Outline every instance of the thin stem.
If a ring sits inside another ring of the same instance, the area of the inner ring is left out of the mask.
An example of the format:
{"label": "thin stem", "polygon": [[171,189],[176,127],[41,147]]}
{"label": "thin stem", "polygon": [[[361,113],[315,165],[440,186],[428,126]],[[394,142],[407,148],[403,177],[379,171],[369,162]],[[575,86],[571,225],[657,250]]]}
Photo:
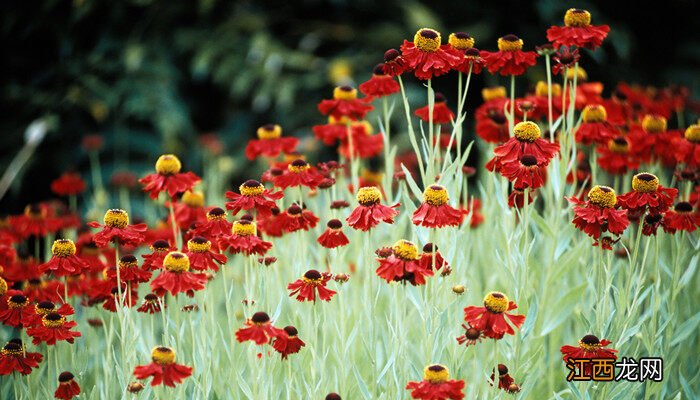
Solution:
{"label": "thin stem", "polygon": [[403,103],[404,103],[405,116],[407,121],[409,136],[409,138],[416,154],[418,162],[421,175],[422,182],[425,182],[425,175],[426,173],[421,153],[417,143],[410,113],[410,108],[401,76],[397,76],[401,91]]}

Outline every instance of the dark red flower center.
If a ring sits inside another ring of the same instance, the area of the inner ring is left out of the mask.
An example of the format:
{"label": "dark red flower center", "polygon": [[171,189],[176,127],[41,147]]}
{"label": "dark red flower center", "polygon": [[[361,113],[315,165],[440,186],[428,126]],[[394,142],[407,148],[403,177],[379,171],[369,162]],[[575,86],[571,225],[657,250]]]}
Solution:
{"label": "dark red flower center", "polygon": [[342,85],[344,86],[340,86],[339,89],[345,92],[352,92],[354,90],[353,87],[352,87],[348,85]]}
{"label": "dark red flower center", "polygon": [[438,250],[438,247],[432,243],[427,243],[423,248],[423,252],[427,253],[431,253]]}
{"label": "dark red flower center", "polygon": [[255,188],[260,186],[260,182],[259,182],[256,180],[250,179],[252,180],[248,180],[243,183],[243,186],[250,188]]}
{"label": "dark red flower center", "polygon": [[460,39],[470,39],[471,37],[467,33],[463,32],[458,32],[454,33],[454,36]]}
{"label": "dark red flower center", "polygon": [[645,224],[650,225],[654,225],[660,222],[662,218],[662,215],[658,214],[649,214],[645,216],[644,220]]}
{"label": "dark red flower center", "polygon": [[384,64],[382,63],[378,63],[373,69],[373,74],[376,75],[385,75],[384,70]]}
{"label": "dark red flower center", "polygon": [[283,174],[283,170],[279,168],[273,167],[275,168],[271,168],[270,171],[269,171],[272,176],[278,176]]}
{"label": "dark red flower center", "polygon": [[388,49],[384,54],[384,60],[385,62],[389,62],[393,61],[399,57],[400,55],[399,51],[395,49]]}
{"label": "dark red flower center", "polygon": [[73,379],[74,377],[74,375],[72,373],[68,372],[63,372],[59,375],[58,380],[58,381],[64,383],[69,381]]}
{"label": "dark red flower center", "polygon": [[509,371],[507,367],[503,364],[498,364],[498,367],[499,375],[503,375],[508,374]]}
{"label": "dark red flower center", "polygon": [[528,154],[526,154],[522,156],[520,160],[521,164],[522,164],[527,167],[531,167],[537,165],[537,159],[534,155]]}
{"label": "dark red flower center", "polygon": [[313,270],[308,270],[304,275],[305,278],[311,280],[317,280],[322,278],[321,274],[319,271],[315,270],[311,269]]}
{"label": "dark red flower center", "polygon": [[43,311],[51,311],[55,309],[55,304],[49,301],[42,301],[37,304],[37,308],[41,309]]}
{"label": "dark red flower center", "polygon": [[290,215],[300,215],[302,212],[302,208],[295,204],[293,204],[287,209],[287,213]]}
{"label": "dark red flower center", "polygon": [[203,244],[207,243],[208,241],[207,239],[201,236],[196,236],[191,239],[191,241],[194,243],[202,245]]}
{"label": "dark red flower center", "polygon": [[[291,162],[292,167],[293,166],[296,167],[303,167],[307,166],[307,162],[301,159],[297,159]],[[348,86],[344,86],[340,88],[348,88]]]}
{"label": "dark red flower center", "polygon": [[137,261],[136,257],[132,255],[125,255],[121,257],[120,260],[123,263],[136,263]]}
{"label": "dark red flower center", "polygon": [[430,39],[435,39],[438,37],[438,33],[436,31],[429,29],[423,29],[420,31],[420,35],[425,38]]}
{"label": "dark red flower center", "polygon": [[435,372],[440,372],[445,370],[445,368],[441,365],[439,365],[435,364],[437,365],[432,365],[428,367],[428,370]]}
{"label": "dark red flower center", "polygon": [[519,39],[520,41],[519,37],[513,34],[508,34],[500,38],[502,39],[502,40],[510,42],[517,42]]}
{"label": "dark red flower center", "polygon": [[481,332],[478,330],[474,328],[470,328],[466,330],[465,335],[467,339],[471,340],[475,340],[479,338],[481,336]]}
{"label": "dark red flower center", "polygon": [[478,49],[471,47],[473,48],[466,49],[465,51],[465,55],[468,57],[475,57],[480,56],[480,52]]}
{"label": "dark red flower center", "polygon": [[273,124],[269,123],[271,124],[266,124],[262,126],[263,129],[267,131],[271,131],[275,130],[275,124]]}
{"label": "dark red flower center", "polygon": [[252,222],[254,218],[252,218],[254,217],[250,214],[247,213],[242,216],[241,216],[239,220],[242,221],[247,221]]}
{"label": "dark red flower center", "polygon": [[153,242],[152,246],[154,250],[162,251],[167,249],[170,247],[168,241],[160,239]]}
{"label": "dark red flower center", "polygon": [[51,312],[44,317],[46,320],[54,322],[59,321],[63,318],[62,317],[59,313],[53,312]]}
{"label": "dark red flower center", "polygon": [[693,206],[688,202],[679,202],[674,206],[674,210],[677,212],[686,213],[692,212],[693,208]]}
{"label": "dark red flower center", "polygon": [[581,342],[587,345],[595,345],[600,343],[599,339],[595,335],[589,334],[587,335],[585,335],[581,340]]}
{"label": "dark red flower center", "polygon": [[251,321],[258,324],[262,324],[270,321],[270,318],[268,314],[264,312],[257,312],[251,317]]}
{"label": "dark red flower center", "polygon": [[500,112],[496,110],[490,110],[489,113],[489,118],[495,123],[499,125],[504,125],[507,121],[506,117],[503,112]]}
{"label": "dark red flower center", "polygon": [[22,304],[26,302],[27,302],[27,297],[26,297],[22,295],[14,295],[10,297],[10,302],[16,304]]}
{"label": "dark red flower center", "polygon": [[445,96],[441,93],[437,92],[439,93],[436,93],[434,99],[435,103],[445,103],[446,101],[446,100]]}
{"label": "dark red flower center", "polygon": [[336,393],[329,393],[325,398],[325,400],[342,400],[340,395],[339,395]]}
{"label": "dark red flower center", "polygon": [[158,298],[155,294],[151,293],[149,293],[144,297],[146,301],[151,302],[156,302]]}
{"label": "dark red flower center", "polygon": [[332,219],[328,221],[327,226],[329,228],[334,229],[338,229],[342,228],[342,223],[340,220],[336,219]]}
{"label": "dark red flower center", "polygon": [[270,209],[272,214],[273,215],[275,216],[279,214],[282,211],[277,207],[275,206]]}
{"label": "dark red flower center", "polygon": [[178,252],[174,252],[170,254],[170,257],[174,259],[182,259],[184,256],[184,254]]}
{"label": "dark red flower center", "polygon": [[638,179],[649,182],[650,181],[654,181],[652,180],[657,179],[654,175],[647,173],[637,174],[636,176]]}
{"label": "dark red flower center", "polygon": [[286,326],[284,329],[286,333],[290,336],[297,336],[298,334],[298,330],[293,326]]}
{"label": "dark red flower center", "polygon": [[209,214],[209,215],[217,217],[223,216],[225,213],[226,212],[222,209],[218,207],[215,207],[208,212]]}

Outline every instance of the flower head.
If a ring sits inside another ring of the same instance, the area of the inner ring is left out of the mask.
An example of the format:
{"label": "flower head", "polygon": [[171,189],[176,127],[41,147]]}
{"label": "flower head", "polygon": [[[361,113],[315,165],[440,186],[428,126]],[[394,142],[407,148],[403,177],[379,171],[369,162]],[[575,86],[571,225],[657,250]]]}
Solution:
{"label": "flower head", "polygon": [[143,242],[147,228],[146,224],[129,225],[129,216],[127,212],[121,209],[110,209],[105,214],[103,219],[104,225],[94,222],[88,223],[88,226],[95,228],[102,228],[100,231],[94,234],[93,239],[94,243],[100,247],[105,247],[110,242],[116,241],[120,244],[132,246],[136,246]]}
{"label": "flower head", "polygon": [[4,345],[0,351],[0,376],[4,376],[12,374],[14,372],[18,372],[24,375],[30,374],[34,368],[38,368],[40,363],[43,359],[42,354],[35,352],[28,352],[20,339],[12,339]]}
{"label": "flower head", "polygon": [[282,129],[280,125],[272,124],[267,124],[258,128],[256,133],[258,139],[251,139],[248,143],[245,150],[246,157],[251,161],[261,156],[268,157],[278,157],[281,153],[288,154],[294,152],[300,140],[294,137],[282,137]]}
{"label": "flower head", "polygon": [[[600,340],[596,335],[589,334],[582,337],[578,342],[578,346],[572,346],[566,345],[562,346],[560,350],[563,355],[563,359],[565,363],[568,363],[570,359],[597,359],[608,358],[613,360],[617,359],[617,350],[605,348],[612,343],[606,339]],[[589,364],[584,367],[583,376],[591,376],[592,367]]]}
{"label": "flower head", "polygon": [[610,30],[609,25],[591,26],[591,16],[589,12],[585,10],[571,8],[566,11],[564,18],[565,26],[552,26],[547,31],[547,40],[553,43],[554,47],[558,48],[562,46],[574,46],[587,48],[593,50],[600,46]]}
{"label": "flower head", "polygon": [[488,71],[493,74],[499,71],[502,76],[514,76],[521,75],[530,67],[535,65],[537,54],[532,51],[522,51],[523,45],[523,40],[514,35],[510,34],[498,38],[498,47],[499,51],[495,52],[481,51],[481,56],[485,61]]}
{"label": "flower head", "polygon": [[190,266],[190,262],[188,256],[180,252],[174,251],[169,253],[163,260],[163,270],[158,277],[153,280],[150,284],[151,288],[155,294],[161,297],[167,292],[174,296],[180,293],[186,293],[189,297],[193,297],[195,291],[204,289],[208,278],[203,274],[189,272]]}
{"label": "flower head", "polygon": [[517,328],[521,327],[525,320],[525,315],[520,315],[510,314],[509,311],[517,309],[517,305],[513,302],[509,300],[507,296],[500,292],[490,292],[485,297],[483,303],[483,307],[471,306],[465,308],[465,321],[472,327],[481,331],[485,337],[496,339],[500,339],[506,334],[515,335],[514,327]]}
{"label": "flower head", "polygon": [[410,70],[412,70],[418,79],[425,80],[447,73],[454,68],[462,61],[463,57],[462,53],[448,44],[443,45],[441,42],[441,35],[438,31],[428,28],[423,28],[418,30],[414,36],[413,42],[409,42],[405,40],[401,48],[402,56]]}
{"label": "flower head", "polygon": [[79,395],[80,393],[80,387],[74,379],[74,375],[70,372],[66,372],[59,373],[58,382],[59,384],[57,389],[54,394],[55,399],[70,400]]}
{"label": "flower head", "polygon": [[378,225],[380,222],[393,223],[393,218],[400,213],[395,209],[400,205],[398,203],[390,207],[380,204],[382,197],[381,192],[377,187],[371,186],[359,188],[356,197],[359,204],[347,218],[346,220],[349,226],[358,230],[366,231]]}
{"label": "flower head", "polygon": [[372,77],[367,81],[359,85],[359,89],[364,95],[375,98],[384,97],[399,92],[400,88],[399,84],[395,81],[391,75],[385,73],[385,64],[381,63],[374,66]]}
{"label": "flower head", "polygon": [[293,326],[287,326],[283,329],[286,335],[279,336],[275,338],[272,344],[274,349],[281,354],[281,357],[284,361],[288,356],[290,354],[298,353],[305,344],[298,336],[298,330]]}
{"label": "flower head", "polygon": [[426,188],[423,194],[423,202],[416,210],[413,215],[412,220],[415,225],[434,228],[441,228],[447,226],[455,226],[459,225],[462,216],[460,211],[454,208],[448,204],[449,198],[447,191],[442,185],[435,184]]}
{"label": "flower head", "polygon": [[72,344],[76,337],[82,337],[81,333],[70,330],[78,325],[75,321],[67,321],[66,317],[57,312],[50,312],[42,317],[41,325],[27,328],[26,333],[33,338],[32,342],[35,346],[45,341],[47,345],[55,345],[59,341],[66,341]]}
{"label": "flower head", "polygon": [[266,344],[275,339],[281,337],[283,337],[288,334],[282,329],[277,328],[273,326],[268,314],[264,312],[256,312],[253,316],[246,321],[244,327],[237,330],[235,334],[237,341],[241,342],[248,341],[252,341],[259,345]]}
{"label": "flower head", "polygon": [[332,248],[341,247],[349,244],[349,240],[345,235],[342,230],[343,225],[341,221],[337,219],[332,219],[328,221],[326,230],[318,237],[317,242],[324,247],[328,248]]}
{"label": "flower head", "polygon": [[320,300],[329,302],[336,292],[326,288],[327,282],[331,279],[332,275],[328,273],[321,273],[313,269],[307,271],[303,276],[303,277],[294,282],[289,284],[287,288],[290,292],[289,296],[291,297],[295,295],[297,300],[301,302],[306,301],[313,301],[315,304],[317,295]]}
{"label": "flower head", "polygon": [[155,386],[163,384],[170,387],[174,387],[188,377],[192,375],[192,367],[176,363],[176,352],[171,348],[163,346],[154,347],[151,353],[151,358],[152,362],[149,364],[135,367],[133,373],[137,379],[145,379],[149,377],[153,378],[150,386]]}
{"label": "flower head", "polygon": [[448,369],[444,365],[436,364],[425,366],[423,378],[422,382],[409,382],[406,387],[407,390],[411,390],[411,396],[414,399],[431,400],[460,400],[464,398],[463,390],[465,385],[464,380],[454,380],[450,378]]}
{"label": "flower head", "polygon": [[46,263],[39,266],[40,273],[51,273],[55,276],[59,277],[79,274],[89,267],[88,264],[76,255],[76,247],[73,241],[69,239],[59,239],[54,241],[52,248],[52,258]]}
{"label": "flower head", "polygon": [[171,198],[178,194],[192,189],[201,180],[198,176],[191,172],[181,173],[182,164],[177,156],[170,154],[160,155],[155,166],[156,174],[150,174],[139,180],[144,186],[143,190],[149,193],[151,198],[156,199],[161,192],[167,192]]}

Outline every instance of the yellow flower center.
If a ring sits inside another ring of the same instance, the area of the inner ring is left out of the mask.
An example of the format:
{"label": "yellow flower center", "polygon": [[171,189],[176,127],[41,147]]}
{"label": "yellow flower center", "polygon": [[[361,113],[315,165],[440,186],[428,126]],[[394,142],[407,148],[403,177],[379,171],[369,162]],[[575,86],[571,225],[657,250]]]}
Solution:
{"label": "yellow flower center", "polygon": [[187,241],[187,246],[189,251],[197,253],[201,253],[208,252],[211,247],[211,242],[203,238],[194,238]]}
{"label": "yellow flower center", "polygon": [[415,244],[407,240],[402,239],[396,242],[392,247],[395,255],[399,258],[403,260],[415,260],[419,259],[418,249]]}
{"label": "yellow flower center", "polygon": [[667,122],[666,118],[658,115],[647,114],[643,117],[642,124],[642,128],[648,133],[661,133],[667,130]]}
{"label": "yellow flower center", "polygon": [[270,140],[279,138],[282,134],[282,129],[280,125],[272,124],[268,124],[258,128],[256,133],[258,138],[262,140]]}
{"label": "yellow flower center", "polygon": [[451,33],[448,38],[448,43],[454,48],[458,50],[465,50],[473,47],[475,43],[475,39],[465,34],[466,33]]}
{"label": "yellow flower center", "polygon": [[606,121],[607,117],[607,113],[605,108],[601,105],[587,105],[582,112],[582,116],[583,122],[589,123],[598,122],[602,122]]}
{"label": "yellow flower center", "polygon": [[444,365],[434,364],[433,365],[427,366],[424,370],[424,380],[429,382],[433,384],[438,384],[446,382],[449,380],[449,370]]}
{"label": "yellow flower center", "polygon": [[[535,88],[535,92],[536,96],[544,97],[542,96],[548,96],[548,86],[546,82],[542,81],[538,81]],[[557,97],[561,96],[561,85],[554,83],[551,88],[552,97]]]}
{"label": "yellow flower center", "polygon": [[533,122],[529,121],[524,121],[526,122],[521,122],[515,125],[513,129],[514,136],[519,140],[524,141],[533,142],[541,137],[541,131],[538,125]]}
{"label": "yellow flower center", "polygon": [[367,206],[377,204],[381,201],[382,195],[378,188],[373,186],[363,187],[358,190],[356,197],[357,201],[362,205]]}
{"label": "yellow flower center", "polygon": [[60,257],[68,257],[76,254],[76,247],[73,241],[69,239],[59,239],[55,240],[52,246],[52,255]]}
{"label": "yellow flower center", "polygon": [[687,128],[684,134],[685,139],[691,142],[696,143],[700,143],[700,125],[698,124],[693,124]]}
{"label": "yellow flower center", "polygon": [[256,228],[256,224],[252,223],[249,221],[235,221],[232,226],[232,233],[241,236],[251,236],[256,235],[257,231]]}
{"label": "yellow flower center", "polygon": [[509,303],[508,297],[502,293],[493,291],[486,295],[483,301],[485,308],[491,312],[496,313],[502,313],[507,311]]}
{"label": "yellow flower center", "polygon": [[207,219],[208,221],[217,220],[225,220],[227,215],[225,210],[222,209],[217,207],[207,212]]}
{"label": "yellow flower center", "polygon": [[180,160],[175,155],[169,154],[161,155],[158,159],[155,167],[157,172],[161,175],[169,175],[176,174],[180,172],[182,166]]}
{"label": "yellow flower center", "polygon": [[116,228],[125,228],[129,223],[129,217],[126,211],[119,209],[109,209],[105,214],[103,220],[105,225],[109,227]]}
{"label": "yellow flower center", "polygon": [[609,141],[608,145],[608,149],[616,153],[627,153],[629,149],[629,144],[625,137],[619,137]]}
{"label": "yellow flower center", "polygon": [[566,26],[571,27],[585,27],[590,25],[591,21],[591,16],[589,12],[585,10],[577,9],[572,8],[566,11],[564,18],[564,22]]}
{"label": "yellow flower center", "polygon": [[328,118],[328,123],[332,125],[345,125],[352,121],[346,116],[342,116],[338,118],[335,117],[331,115]]}
{"label": "yellow flower center", "polygon": [[0,296],[4,296],[8,289],[8,287],[7,282],[1,277],[0,278]]}
{"label": "yellow flower center", "polygon": [[423,28],[418,30],[414,36],[414,45],[420,50],[426,52],[432,52],[436,51],[440,48],[441,42],[441,35],[438,31],[428,28]]}
{"label": "yellow flower center", "polygon": [[615,192],[613,189],[607,186],[602,186],[596,185],[590,190],[588,194],[588,198],[590,202],[601,207],[608,208],[612,208],[617,204],[617,200]]}
{"label": "yellow flower center", "polygon": [[[288,165],[288,170],[293,173],[301,173],[310,169],[310,165],[309,164],[305,162],[301,163],[297,163],[293,162]],[[304,160],[299,160],[302,161]]]}
{"label": "yellow flower center", "polygon": [[186,254],[179,252],[174,251],[167,254],[163,260],[163,266],[167,271],[179,273],[188,271],[190,267],[190,263],[189,259]]}
{"label": "yellow flower center", "polygon": [[152,349],[152,361],[157,364],[162,365],[170,365],[175,363],[176,355],[175,351],[172,348],[161,346]]}
{"label": "yellow flower center", "polygon": [[29,217],[34,218],[42,218],[46,216],[46,209],[43,207],[36,205],[29,205],[25,207],[24,214]]}
{"label": "yellow flower center", "polygon": [[369,183],[375,184],[379,184],[382,182],[383,174],[381,171],[372,171],[368,169],[363,169],[362,173],[361,174],[361,178],[365,181]]}
{"label": "yellow flower center", "polygon": [[566,70],[566,74],[567,80],[572,81],[576,73],[577,73],[577,80],[582,81],[586,81],[588,80],[588,76],[586,71],[580,66],[577,67],[579,68],[567,68]]}
{"label": "yellow flower center", "polygon": [[10,342],[10,343],[6,344],[0,351],[0,354],[7,356],[22,356],[25,350],[25,346]]}
{"label": "yellow flower center", "polygon": [[597,350],[602,347],[602,345],[597,337],[589,334],[584,337],[578,341],[579,347],[583,350],[589,352],[593,352]]}
{"label": "yellow flower center", "polygon": [[52,312],[47,314],[42,317],[42,325],[47,328],[58,328],[64,325],[66,321],[66,318],[54,312]]}
{"label": "yellow flower center", "polygon": [[360,127],[360,126],[364,128],[364,133],[368,136],[372,134],[373,132],[373,128],[371,124],[368,121],[364,120],[366,121],[361,121],[353,123],[354,128],[355,127]]}
{"label": "yellow flower center", "polygon": [[199,208],[204,206],[204,194],[199,191],[191,192],[193,191],[186,191],[182,196],[182,202],[188,206],[194,208]]}
{"label": "yellow flower center", "polygon": [[498,86],[494,87],[489,87],[482,89],[482,97],[484,101],[489,101],[504,98],[506,97],[506,88],[502,86]]}
{"label": "yellow flower center", "polygon": [[524,43],[522,39],[520,39],[515,36],[511,35],[507,35],[498,39],[497,44],[498,42],[498,47],[500,51],[518,51],[522,49]]}
{"label": "yellow flower center", "polygon": [[353,88],[349,86],[339,86],[334,88],[333,95],[334,100],[353,100],[357,98],[357,89]]}
{"label": "yellow flower center", "polygon": [[262,194],[265,190],[264,186],[260,183],[256,181],[247,181],[239,186],[239,191],[241,195],[248,196],[258,196]]}
{"label": "yellow flower center", "polygon": [[654,175],[646,172],[637,174],[633,177],[632,183],[632,187],[634,191],[644,193],[649,193],[654,192],[658,189],[659,185],[659,179]]}
{"label": "yellow flower center", "polygon": [[448,193],[444,187],[440,185],[431,185],[430,187],[426,188],[423,194],[423,200],[424,202],[434,206],[439,206],[443,205],[447,203],[449,199]]}

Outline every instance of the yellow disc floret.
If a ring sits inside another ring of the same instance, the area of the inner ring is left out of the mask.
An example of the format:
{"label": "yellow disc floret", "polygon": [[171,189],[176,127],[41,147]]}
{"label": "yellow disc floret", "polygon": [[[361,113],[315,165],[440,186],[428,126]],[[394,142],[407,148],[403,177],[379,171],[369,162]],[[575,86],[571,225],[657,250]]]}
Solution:
{"label": "yellow disc floret", "polygon": [[617,200],[615,192],[613,189],[607,186],[602,186],[596,185],[590,190],[588,194],[588,198],[591,203],[601,207],[608,208],[614,207],[617,203]]}
{"label": "yellow disc floret", "polygon": [[424,380],[434,384],[446,383],[449,379],[449,370],[444,365],[436,364],[427,366],[424,370]]}
{"label": "yellow disc floret", "polygon": [[392,247],[395,256],[403,260],[415,260],[420,259],[417,246],[413,243],[407,240],[402,239],[396,242]]}
{"label": "yellow disc floret", "polygon": [[602,122],[606,121],[607,117],[606,109],[601,105],[593,104],[591,105],[587,105],[582,112],[582,116],[583,122],[587,123]]}
{"label": "yellow disc floret", "polygon": [[465,33],[461,32],[453,33],[449,34],[448,42],[452,47],[458,50],[465,50],[473,47],[475,43],[474,39]]}
{"label": "yellow disc floret", "polygon": [[629,142],[624,136],[620,136],[614,139],[613,139],[608,142],[608,149],[616,153],[627,153],[629,150]]}
{"label": "yellow disc floret", "polygon": [[182,166],[180,161],[177,156],[170,154],[162,155],[158,158],[155,168],[157,172],[161,175],[169,175],[176,174],[180,172]]}
{"label": "yellow disc floret", "polygon": [[55,240],[52,246],[52,255],[59,257],[68,257],[76,254],[76,247],[73,241],[69,239],[59,239]]}
{"label": "yellow disc floret", "polygon": [[65,317],[55,312],[50,312],[42,317],[42,325],[47,328],[58,328],[64,325],[66,321]]}
{"label": "yellow disc floret", "polygon": [[541,137],[541,131],[539,127],[536,123],[529,121],[525,121],[519,123],[514,126],[513,131],[514,135],[518,140],[523,141],[533,142]]}
{"label": "yellow disc floret", "polygon": [[256,230],[256,225],[250,221],[246,220],[240,220],[234,222],[232,226],[232,233],[241,236],[251,236],[256,235],[257,231]]}
{"label": "yellow disc floret", "polygon": [[121,209],[109,209],[105,214],[103,220],[104,224],[108,227],[115,228],[125,228],[129,223],[129,217],[127,212]]}
{"label": "yellow disc floret", "polygon": [[8,289],[8,285],[6,281],[1,277],[0,278],[0,296],[4,296]]}
{"label": "yellow disc floret", "polygon": [[428,28],[423,28],[418,30],[414,36],[414,45],[420,50],[426,52],[432,52],[436,51],[440,48],[441,42],[441,35],[438,31]]}
{"label": "yellow disc floret", "polygon": [[644,193],[649,193],[654,192],[658,189],[659,185],[659,179],[654,175],[646,172],[634,175],[632,182],[632,187],[634,191]]}
{"label": "yellow disc floret", "polygon": [[182,202],[188,206],[194,208],[199,208],[204,206],[204,196],[203,192],[197,191],[186,191],[182,196]]}
{"label": "yellow disc floret", "polygon": [[381,193],[377,187],[371,186],[366,187],[361,187],[358,191],[356,197],[357,201],[362,205],[367,206],[377,204],[381,201],[382,197]]}
{"label": "yellow disc floret", "polygon": [[171,347],[159,346],[152,349],[152,361],[157,364],[162,365],[170,365],[175,363],[176,355],[175,351]]}
{"label": "yellow disc floret", "polygon": [[201,253],[208,252],[211,247],[211,242],[205,238],[201,237],[194,237],[187,242],[188,251],[196,253]]}
{"label": "yellow disc floret", "polygon": [[666,131],[667,127],[667,119],[663,116],[648,114],[643,117],[642,122],[642,128],[648,133],[661,133]]}
{"label": "yellow disc floret", "polygon": [[522,49],[524,43],[523,40],[514,35],[507,35],[498,39],[497,44],[498,42],[498,49],[501,51],[518,51]]}
{"label": "yellow disc floret", "polygon": [[190,267],[190,262],[188,257],[186,254],[179,252],[175,251],[167,254],[163,260],[163,266],[167,271],[179,273],[188,271]]}
{"label": "yellow disc floret", "polygon": [[484,101],[489,101],[504,98],[506,97],[506,88],[503,86],[497,86],[493,87],[482,88],[482,97]]}
{"label": "yellow disc floret", "polygon": [[691,142],[696,143],[700,143],[700,124],[693,124],[687,128],[684,134],[685,139]]}
{"label": "yellow disc floret", "polygon": [[357,89],[353,88],[349,86],[339,86],[334,88],[333,95],[334,100],[353,100],[357,98]]}
{"label": "yellow disc floret", "polygon": [[567,10],[564,17],[564,22],[566,26],[571,27],[585,27],[590,25],[591,21],[591,16],[589,12],[585,10],[570,8],[572,9]]}
{"label": "yellow disc floret", "polygon": [[308,163],[301,159],[296,159],[288,165],[288,170],[293,173],[301,173],[306,171],[310,169],[310,165]]}
{"label": "yellow disc floret", "polygon": [[239,191],[241,195],[248,196],[258,196],[263,193],[265,189],[263,185],[259,182],[254,180],[248,180],[239,186]]}
{"label": "yellow disc floret", "polygon": [[509,300],[507,296],[500,292],[492,291],[487,294],[484,298],[483,303],[486,309],[494,313],[502,313],[508,310]]}
{"label": "yellow disc floret", "polygon": [[[544,81],[538,81],[535,88],[535,95],[541,97],[548,96],[548,84]],[[555,83],[551,85],[552,97],[557,97],[561,96],[561,86]]]}
{"label": "yellow disc floret", "polygon": [[257,129],[257,135],[258,139],[265,140],[270,140],[279,138],[282,134],[282,129],[280,125],[274,124],[269,124],[262,126]]}
{"label": "yellow disc floret", "polygon": [[583,67],[579,66],[576,68],[567,68],[566,71],[566,79],[573,82],[574,76],[577,76],[577,80],[580,81],[587,81],[588,77],[587,73]]}
{"label": "yellow disc floret", "polygon": [[428,204],[435,206],[441,206],[447,203],[449,199],[449,197],[445,187],[436,184],[430,186],[426,188],[423,194],[423,201]]}

